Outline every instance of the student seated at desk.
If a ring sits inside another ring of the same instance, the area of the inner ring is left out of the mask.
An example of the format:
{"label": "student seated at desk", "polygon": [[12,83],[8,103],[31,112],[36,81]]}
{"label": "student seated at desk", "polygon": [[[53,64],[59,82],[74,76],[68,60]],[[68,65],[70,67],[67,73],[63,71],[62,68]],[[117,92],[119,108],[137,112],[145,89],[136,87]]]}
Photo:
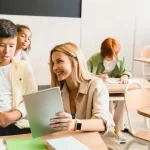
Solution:
{"label": "student seated at desk", "polygon": [[4,19],[0,19],[0,136],[11,135],[28,133],[30,132],[28,120],[24,119],[25,115],[26,117],[26,112],[25,107],[23,101],[22,95],[32,93],[36,91],[37,91],[37,87],[34,76],[33,75],[32,70],[28,63],[24,61],[18,61],[14,59],[13,58],[16,49],[17,39],[17,29],[14,23],[9,20]]}
{"label": "student seated at desk", "polygon": [[[118,41],[116,39],[112,38],[107,38],[102,42],[101,46],[100,50],[101,49],[100,53],[97,53],[90,57],[87,63],[89,71],[94,74],[98,77],[104,80],[108,79],[110,77],[116,78],[120,78],[120,83],[126,84],[127,82],[128,84],[128,78],[131,77],[131,73],[128,68],[125,58],[123,56],[119,55],[120,49],[120,45]],[[125,105],[124,101],[114,101],[115,107],[114,117],[115,127],[115,131],[114,131],[118,138],[120,139],[122,135],[121,135],[120,131],[123,127],[123,121],[124,105]]]}
{"label": "student seated at desk", "polygon": [[62,86],[62,96],[64,107],[65,112],[59,112],[55,115],[62,117],[61,119],[54,119],[56,118],[50,120],[52,124],[51,125],[54,129],[69,130],[97,131],[101,133],[104,141],[110,150],[121,150],[120,146],[113,132],[114,123],[111,115],[109,112],[109,96],[108,91],[102,80],[90,74],[87,68],[87,66],[81,51],[75,44],[71,43],[66,43],[64,44],[58,45],[51,50],[50,57],[50,61],[51,83],[51,87]]}

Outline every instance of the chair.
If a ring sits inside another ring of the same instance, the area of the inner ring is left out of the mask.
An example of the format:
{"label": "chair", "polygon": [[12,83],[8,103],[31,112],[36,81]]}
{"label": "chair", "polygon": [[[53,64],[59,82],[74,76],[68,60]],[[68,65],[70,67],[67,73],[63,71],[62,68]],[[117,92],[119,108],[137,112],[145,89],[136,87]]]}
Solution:
{"label": "chair", "polygon": [[[150,68],[150,64],[148,63],[144,63],[143,61],[142,66],[142,71],[143,77],[147,79],[148,80],[150,80],[150,71],[149,73]],[[141,51],[140,56],[140,58],[150,58],[150,46],[148,46],[144,47]]]}
{"label": "chair", "polygon": [[127,115],[129,123],[129,133],[133,136],[133,140],[130,140],[130,141],[126,143],[124,150],[128,150],[130,146],[134,143],[139,143],[143,144],[148,145],[148,150],[150,150],[150,130],[146,128],[145,129],[144,131],[137,131],[139,132],[134,131],[131,120],[132,120],[129,112],[132,110],[136,110],[143,107],[149,107],[150,105],[150,91],[146,89],[143,89],[139,84],[140,88],[141,89],[134,89],[129,91],[129,86],[133,83],[129,84],[128,85],[125,91],[125,105],[127,113]]}

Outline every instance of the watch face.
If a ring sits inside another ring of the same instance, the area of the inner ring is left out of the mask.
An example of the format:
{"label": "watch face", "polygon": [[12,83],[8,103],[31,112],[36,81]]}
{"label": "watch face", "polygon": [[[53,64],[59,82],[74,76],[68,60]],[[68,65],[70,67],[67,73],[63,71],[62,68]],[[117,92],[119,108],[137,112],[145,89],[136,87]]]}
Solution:
{"label": "watch face", "polygon": [[77,121],[77,130],[81,130],[82,123],[80,122],[79,124]]}

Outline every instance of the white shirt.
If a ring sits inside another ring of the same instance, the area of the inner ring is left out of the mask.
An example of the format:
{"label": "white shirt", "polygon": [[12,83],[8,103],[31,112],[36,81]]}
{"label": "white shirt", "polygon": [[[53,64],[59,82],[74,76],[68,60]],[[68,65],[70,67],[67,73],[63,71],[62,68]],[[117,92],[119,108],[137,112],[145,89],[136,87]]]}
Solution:
{"label": "white shirt", "polygon": [[104,58],[104,63],[103,64],[105,68],[104,72],[102,73],[105,73],[109,75],[110,75],[115,68],[117,61],[117,59],[109,61],[105,59]]}
{"label": "white shirt", "polygon": [[24,50],[18,50],[20,51],[16,54],[15,58],[19,60],[25,60],[29,61],[29,58],[27,54]]}
{"label": "white shirt", "polygon": [[0,112],[6,112],[12,110],[12,91],[10,78],[9,73],[11,66],[11,64],[4,66],[0,66]]}

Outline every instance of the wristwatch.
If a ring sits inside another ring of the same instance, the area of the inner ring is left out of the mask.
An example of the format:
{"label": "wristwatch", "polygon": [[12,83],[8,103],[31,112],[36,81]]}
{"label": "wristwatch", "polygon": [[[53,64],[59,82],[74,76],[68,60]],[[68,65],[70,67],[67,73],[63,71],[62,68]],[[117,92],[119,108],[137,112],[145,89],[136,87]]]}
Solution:
{"label": "wristwatch", "polygon": [[81,130],[82,124],[81,120],[77,119],[76,120],[76,130]]}

